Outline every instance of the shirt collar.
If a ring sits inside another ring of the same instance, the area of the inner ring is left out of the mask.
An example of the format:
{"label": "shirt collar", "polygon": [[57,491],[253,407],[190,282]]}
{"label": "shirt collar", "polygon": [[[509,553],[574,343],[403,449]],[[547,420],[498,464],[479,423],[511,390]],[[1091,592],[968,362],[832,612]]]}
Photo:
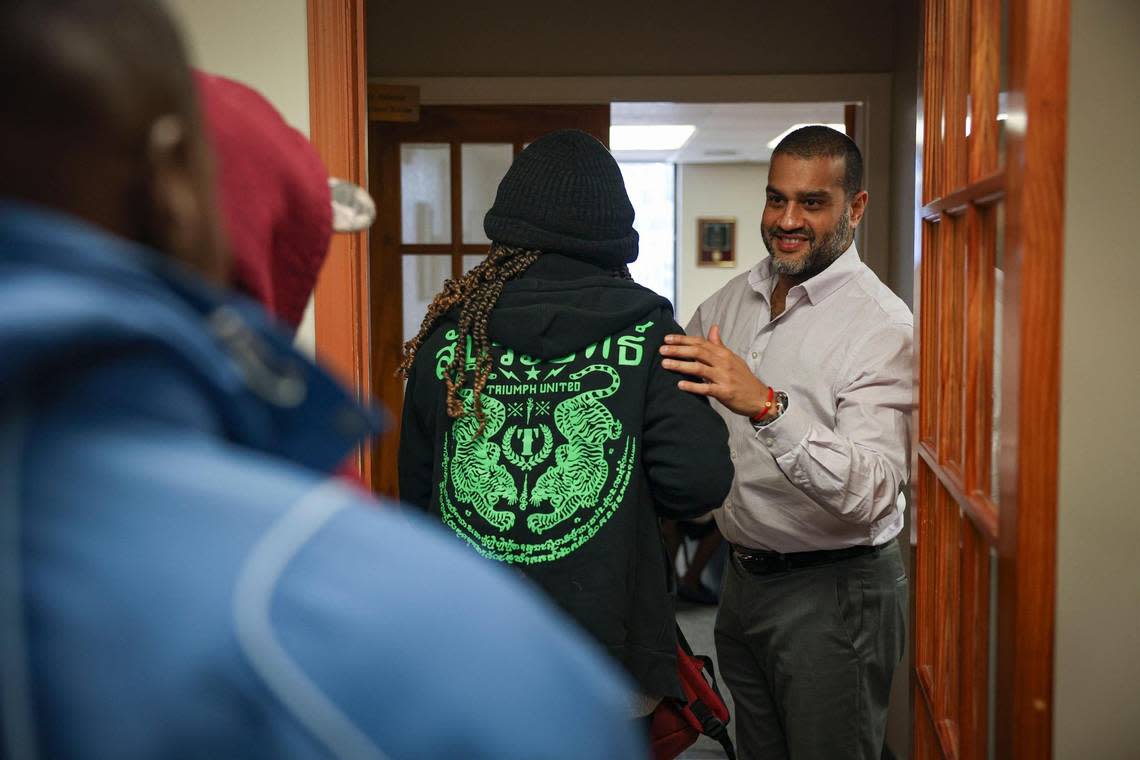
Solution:
{"label": "shirt collar", "polygon": [[[802,288],[813,305],[820,302],[847,282],[858,272],[862,265],[855,243],[853,241],[848,249],[826,269],[793,289]],[[769,301],[776,281],[776,275],[772,272],[771,263],[772,258],[770,254],[758,262],[749,272],[748,281],[751,288]]]}

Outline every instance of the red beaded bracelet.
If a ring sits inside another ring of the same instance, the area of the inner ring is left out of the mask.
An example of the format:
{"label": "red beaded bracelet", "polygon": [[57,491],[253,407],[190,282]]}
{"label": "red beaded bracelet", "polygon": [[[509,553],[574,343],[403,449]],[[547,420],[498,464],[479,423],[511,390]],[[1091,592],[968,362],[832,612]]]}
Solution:
{"label": "red beaded bracelet", "polygon": [[759,422],[762,418],[766,416],[773,406],[775,397],[775,392],[773,387],[769,386],[768,389],[767,399],[762,409],[753,416],[749,418],[751,422]]}

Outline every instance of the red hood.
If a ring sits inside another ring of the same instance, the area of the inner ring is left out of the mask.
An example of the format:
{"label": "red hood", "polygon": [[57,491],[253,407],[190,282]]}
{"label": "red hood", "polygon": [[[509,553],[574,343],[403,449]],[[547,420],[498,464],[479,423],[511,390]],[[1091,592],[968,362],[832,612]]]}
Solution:
{"label": "red hood", "polygon": [[294,328],[298,326],[327,252],[332,232],[332,211],[327,172],[316,151],[303,134],[288,125],[268,100],[252,89],[231,79],[195,72],[195,76],[205,120],[207,137],[215,153],[217,182],[223,222],[233,260],[232,279],[236,287],[264,304],[268,310]]}

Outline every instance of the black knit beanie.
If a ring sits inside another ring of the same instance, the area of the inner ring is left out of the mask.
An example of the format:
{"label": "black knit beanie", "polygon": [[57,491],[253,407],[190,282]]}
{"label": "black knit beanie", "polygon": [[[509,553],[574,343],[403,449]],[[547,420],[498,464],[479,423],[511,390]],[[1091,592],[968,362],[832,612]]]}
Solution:
{"label": "black knit beanie", "polygon": [[519,154],[499,185],[494,204],[485,216],[484,227],[487,236],[496,243],[550,252],[557,252],[607,268],[615,268],[636,260],[638,253],[638,234],[633,228],[634,213],[617,163],[604,145],[591,135],[577,130],[562,130],[540,137]]}

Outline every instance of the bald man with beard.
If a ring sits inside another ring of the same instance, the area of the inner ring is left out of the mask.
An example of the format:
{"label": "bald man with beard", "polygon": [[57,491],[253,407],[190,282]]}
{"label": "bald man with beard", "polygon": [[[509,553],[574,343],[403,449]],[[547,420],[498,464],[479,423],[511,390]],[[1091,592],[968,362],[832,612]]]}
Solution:
{"label": "bald man with beard", "polygon": [[6,0],[0,6],[0,374],[0,755],[6,758],[351,757],[623,758],[642,756],[644,747],[623,714],[626,683],[555,611],[506,575],[399,510],[382,508],[328,476],[375,418],[295,350],[260,307],[214,287],[229,280],[195,94],[176,30],[152,0]]}

